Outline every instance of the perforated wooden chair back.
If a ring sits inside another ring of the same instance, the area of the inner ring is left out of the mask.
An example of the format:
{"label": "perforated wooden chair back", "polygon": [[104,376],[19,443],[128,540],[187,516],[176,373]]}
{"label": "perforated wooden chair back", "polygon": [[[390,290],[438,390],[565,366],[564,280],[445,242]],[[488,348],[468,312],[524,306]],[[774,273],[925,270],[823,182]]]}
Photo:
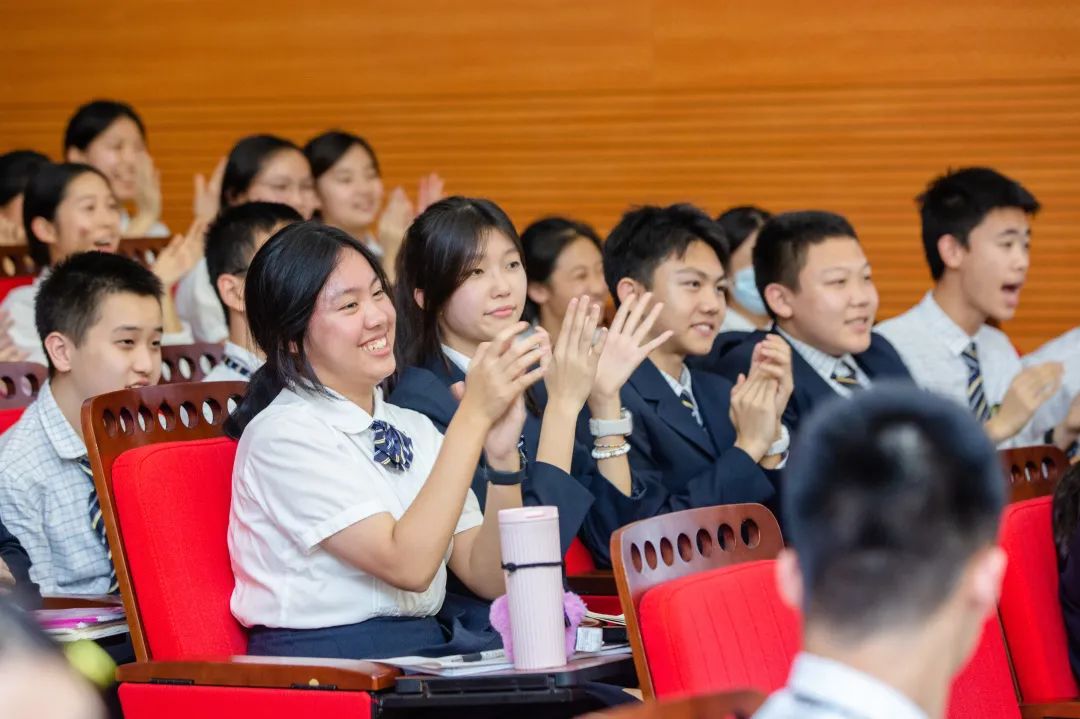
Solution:
{"label": "perforated wooden chair back", "polygon": [[164,237],[153,237],[125,238],[121,240],[118,249],[118,253],[131,258],[145,267],[152,267],[160,251],[172,241],[170,236]]}
{"label": "perforated wooden chair back", "polygon": [[1063,451],[1052,445],[1037,445],[1005,450],[999,452],[1010,485],[1011,501],[1016,502],[1052,494],[1058,482],[1069,466],[1069,460]]}
{"label": "perforated wooden chair back", "polygon": [[132,642],[139,661],[147,661],[150,656],[121,533],[113,489],[113,466],[117,458],[127,451],[156,444],[224,437],[223,422],[240,401],[247,388],[245,382],[213,382],[163,385],[117,391],[89,399],[82,406],[81,421],[115,567],[131,633]]}
{"label": "perforated wooden chair back", "polygon": [[172,345],[162,346],[162,373],[158,384],[172,384],[184,382],[199,382],[209,373],[211,369],[222,361],[224,357],[223,345],[210,343],[194,343],[183,345]]}
{"label": "perforated wooden chair back", "polygon": [[28,245],[2,245],[0,249],[0,278],[35,277],[41,269],[30,255]]}
{"label": "perforated wooden chair back", "polygon": [[614,573],[641,689],[646,699],[654,696],[641,634],[638,611],[641,599],[648,590],[662,583],[699,572],[748,561],[775,558],[783,547],[783,540],[777,520],[767,508],[759,504],[735,504],[691,509],[662,515],[633,523],[619,529],[612,535],[610,547]]}
{"label": "perforated wooden chair back", "polygon": [[41,387],[47,378],[48,372],[45,366],[30,362],[0,362],[0,409],[25,408],[35,399]]}

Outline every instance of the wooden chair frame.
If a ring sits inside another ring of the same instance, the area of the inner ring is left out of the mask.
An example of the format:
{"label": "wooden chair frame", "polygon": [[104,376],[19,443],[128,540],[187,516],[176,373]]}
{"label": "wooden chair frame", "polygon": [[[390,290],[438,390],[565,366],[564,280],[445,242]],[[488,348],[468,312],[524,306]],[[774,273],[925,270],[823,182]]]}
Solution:
{"label": "wooden chair frame", "polygon": [[1036,445],[1005,450],[998,452],[1010,485],[1010,502],[1016,502],[1052,494],[1058,482],[1069,467],[1069,459],[1063,451],[1052,445]]}
{"label": "wooden chair frame", "polygon": [[0,277],[6,278],[25,277],[36,277],[40,270],[37,262],[30,256],[28,245],[20,245],[0,246]]}
{"label": "wooden chair frame", "polygon": [[644,698],[652,699],[655,695],[642,638],[638,616],[640,601],[648,590],[662,583],[699,572],[748,561],[775,558],[783,547],[783,540],[777,520],[767,508],[759,504],[736,504],[691,509],[659,516],[625,525],[612,535],[610,547],[618,593],[625,617],[636,670]]}
{"label": "wooden chair frame", "polygon": [[31,362],[0,362],[0,409],[14,409],[26,407],[36,398],[38,392],[48,377],[48,371],[45,366]]}
{"label": "wooden chair frame", "polygon": [[112,469],[115,459],[125,451],[157,443],[206,439],[223,436],[222,425],[232,403],[238,403],[247,389],[245,382],[212,382],[152,386],[109,393],[87,400],[82,407],[81,421],[125,609],[137,662],[118,667],[117,680],[131,683],[164,682],[249,688],[260,687],[292,688],[314,686],[332,686],[338,690],[373,691],[392,688],[400,670],[384,665],[354,660],[308,659],[242,656],[201,657],[172,661],[153,661],[143,627],[138,600],[130,573],[112,491]]}
{"label": "wooden chair frame", "polygon": [[[184,345],[166,345],[161,347],[163,370],[159,385],[174,384],[184,382],[198,382],[203,380],[207,373],[202,367],[201,360],[205,359],[211,367],[221,362],[224,356],[224,349],[222,344],[198,342]],[[184,376],[182,368],[185,362],[189,370],[188,376]],[[169,378],[165,377],[165,368],[169,370]]]}
{"label": "wooden chair frame", "polygon": [[161,250],[171,242],[172,235],[164,237],[149,237],[127,238],[121,239],[117,252],[131,259],[148,268],[152,266]]}

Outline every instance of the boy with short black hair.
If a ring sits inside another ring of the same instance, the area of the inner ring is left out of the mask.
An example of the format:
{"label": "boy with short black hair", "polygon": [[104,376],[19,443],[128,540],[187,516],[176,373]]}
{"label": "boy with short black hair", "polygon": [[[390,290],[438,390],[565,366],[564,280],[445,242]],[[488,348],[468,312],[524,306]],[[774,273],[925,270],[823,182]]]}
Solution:
{"label": "boy with short black hair", "polygon": [[987,617],[994,612],[1006,561],[996,539],[1006,486],[995,449],[971,414],[952,401],[896,384],[867,391],[846,402],[832,402],[808,420],[795,443],[796,460],[785,473],[784,526],[790,545],[777,559],[777,580],[782,597],[803,615],[803,647],[795,660],[787,684],[754,715],[755,719],[882,717],[916,719],[944,716],[953,677],[964,665],[979,640]]}
{"label": "boy with short black hair", "polygon": [[229,336],[224,348],[224,359],[207,374],[203,381],[248,381],[253,373],[263,364],[263,356],[251,338],[244,307],[244,279],[249,265],[256,252],[276,232],[289,224],[303,220],[298,212],[288,205],[268,202],[250,202],[241,205],[225,208],[207,230],[205,254],[211,285],[215,288],[227,318]]}
{"label": "boy with short black hair", "polygon": [[1017,352],[1005,334],[988,323],[1005,321],[1014,317],[1029,267],[1030,219],[1041,208],[1035,197],[1021,184],[989,168],[975,167],[953,171],[933,180],[919,199],[923,247],[934,285],[919,304],[899,316],[881,323],[875,330],[894,344],[919,385],[967,405],[999,445],[1014,446],[1039,444],[1048,439],[1065,450],[1074,444],[1080,429],[1065,420],[1055,428],[1037,426],[1031,421],[1037,410],[1060,389],[1062,365],[1052,361],[1023,369]]}
{"label": "boy with short black hair", "polygon": [[154,274],[127,257],[106,253],[78,253],[57,264],[41,285],[35,307],[37,327],[49,361],[49,379],[15,425],[0,437],[0,506],[6,526],[23,544],[31,559],[30,576],[45,593],[100,594],[117,590],[82,431],[80,412],[85,399],[121,389],[156,384],[161,372],[162,284]]}
{"label": "boy with short black hair", "polygon": [[695,207],[686,204],[663,207],[647,206],[627,212],[603,245],[605,279],[617,304],[651,291],[655,302],[664,305],[650,332],[650,339],[671,330],[672,336],[649,355],[634,372],[621,391],[623,405],[633,414],[633,430],[628,437],[633,488],[629,498],[613,491],[608,501],[596,503],[610,513],[614,528],[645,517],[686,508],[742,502],[771,502],[775,495],[775,476],[766,470],[778,467],[787,451],[787,433],[779,421],[790,391],[790,355],[782,343],[766,341],[758,348],[752,368],[734,385],[721,377],[686,367],[686,358],[708,353],[724,320],[727,253],[725,239],[717,223]]}
{"label": "boy with short black hair", "polygon": [[784,422],[793,433],[815,406],[836,396],[847,397],[883,379],[911,380],[896,350],[884,339],[870,333],[879,303],[869,264],[853,227],[840,215],[822,211],[800,211],[779,214],[768,220],[759,232],[753,255],[754,273],[759,291],[774,322],[772,330],[755,332],[722,354],[717,349],[702,364],[731,379],[748,370],[757,344],[774,332],[793,348],[792,370],[795,388],[784,414]]}

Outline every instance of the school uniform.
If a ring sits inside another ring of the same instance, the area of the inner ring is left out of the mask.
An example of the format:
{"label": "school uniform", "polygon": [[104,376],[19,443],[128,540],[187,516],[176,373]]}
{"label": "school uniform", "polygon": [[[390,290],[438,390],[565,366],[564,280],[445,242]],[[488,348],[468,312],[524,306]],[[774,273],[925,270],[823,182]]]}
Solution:
{"label": "school uniform", "polygon": [[[888,339],[898,352],[919,386],[969,407],[978,420],[984,423],[990,419],[1002,402],[1010,385],[1022,368],[1018,353],[1004,333],[985,323],[971,336],[944,312],[935,300],[932,292],[927,292],[923,299],[907,312],[878,324],[874,331]],[[1045,432],[1030,421],[1017,435],[999,444],[999,448],[1017,447],[1043,443]]]}
{"label": "school uniform", "polygon": [[190,326],[196,341],[214,343],[221,342],[228,338],[229,332],[225,312],[215,288],[211,283],[206,259],[204,258],[177,283],[174,301],[178,316]]}
{"label": "school uniform", "polygon": [[264,361],[248,350],[228,340],[223,347],[223,360],[213,367],[204,377],[204,382],[235,381],[249,382],[253,374],[261,367]]}
{"label": "school uniform", "polygon": [[796,339],[779,329],[759,331],[747,335],[742,341],[714,361],[713,366],[717,372],[734,382],[740,373],[745,374],[749,371],[754,349],[769,333],[777,333],[792,346],[792,363],[793,391],[783,416],[783,421],[793,435],[797,433],[800,423],[819,405],[837,397],[850,397],[853,393],[882,381],[911,382],[912,378],[900,356],[890,343],[883,336],[871,334],[871,343],[867,350],[858,354],[835,357]]}
{"label": "school uniform", "polygon": [[[8,333],[15,346],[27,353],[26,361],[46,365],[48,364],[42,341],[37,330],[35,314],[36,297],[42,283],[47,277],[50,270],[46,267],[30,284],[12,288],[0,303],[0,309],[9,315],[11,323]],[[162,334],[162,345],[175,345],[190,344],[193,340],[190,327],[185,324],[179,332]]]}
{"label": "school uniform", "polygon": [[753,715],[753,719],[928,719],[926,713],[908,697],[881,680],[839,662],[802,651],[794,660],[786,686],[771,695],[758,711]]}
{"label": "school uniform", "polygon": [[647,358],[634,372],[621,390],[622,403],[633,415],[634,429],[627,439],[631,447],[629,458],[632,476],[632,493],[627,497],[612,487],[598,492],[596,513],[605,519],[601,528],[608,534],[631,522],[689,508],[726,504],[752,502],[771,504],[776,494],[776,473],[764,470],[744,451],[734,446],[736,435],[729,417],[731,383],[721,377],[697,370],[686,369],[679,379],[667,377]]}
{"label": "school uniform", "polygon": [[[248,424],[239,442],[234,467],[228,542],[236,585],[229,604],[235,617],[250,630],[249,652],[283,655],[373,658],[415,654],[438,655],[498,647],[499,638],[487,624],[485,604],[440,623],[440,612],[460,610],[454,600],[446,601],[447,562],[454,548],[450,540],[441,565],[425,591],[412,592],[396,588],[332,555],[320,545],[326,538],[358,522],[384,512],[399,520],[428,480],[444,437],[424,415],[386,403],[376,388],[372,415],[334,392],[329,396],[301,389],[285,389]],[[376,457],[381,422],[412,439],[413,455],[408,468],[395,467]],[[483,516],[474,493],[468,492],[453,534],[457,535],[482,525]],[[448,640],[443,637],[447,628],[454,632]]]}
{"label": "school uniform", "polygon": [[[545,462],[536,461],[542,417],[528,411],[522,433],[527,475],[522,485],[523,503],[528,506],[556,506],[559,510],[559,527],[563,555],[579,532],[590,551],[597,552],[607,539],[594,533],[588,519],[595,501],[592,486],[607,481],[600,476],[588,448],[576,443],[571,464],[571,475]],[[446,430],[459,404],[449,389],[455,383],[464,381],[469,359],[444,346],[444,354],[420,366],[410,366],[403,369],[389,399],[399,406],[412,409],[425,415],[442,431]],[[482,507],[485,503],[487,482],[483,458],[474,475],[472,488]],[[541,411],[546,398],[543,392],[534,392],[533,396]]]}
{"label": "school uniform", "polygon": [[1066,418],[1074,398],[1080,395],[1080,326],[1049,341],[1034,351],[1022,357],[1021,362],[1024,368],[1047,362],[1062,362],[1064,369],[1061,388],[1054,396],[1038,409],[1033,420],[1035,430],[1044,432],[1054,428]]}

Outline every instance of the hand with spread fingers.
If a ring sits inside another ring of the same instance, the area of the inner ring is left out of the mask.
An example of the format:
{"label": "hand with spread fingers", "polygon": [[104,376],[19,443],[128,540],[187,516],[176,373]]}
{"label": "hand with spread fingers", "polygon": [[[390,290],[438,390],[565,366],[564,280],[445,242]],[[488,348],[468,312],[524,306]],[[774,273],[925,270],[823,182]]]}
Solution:
{"label": "hand with spread fingers", "polygon": [[1019,433],[1031,419],[1038,408],[1053,396],[1059,388],[1063,379],[1064,367],[1060,362],[1048,362],[1024,368],[1013,380],[998,410],[986,424],[986,430],[995,442],[1001,442]]}
{"label": "hand with spread fingers", "polygon": [[650,353],[669,339],[673,333],[669,329],[649,341],[649,335],[663,307],[663,303],[657,303],[646,313],[653,296],[650,291],[641,296],[630,295],[619,307],[606,334],[606,341],[600,358],[591,398],[603,401],[613,399],[617,401],[622,387],[641,363]]}

